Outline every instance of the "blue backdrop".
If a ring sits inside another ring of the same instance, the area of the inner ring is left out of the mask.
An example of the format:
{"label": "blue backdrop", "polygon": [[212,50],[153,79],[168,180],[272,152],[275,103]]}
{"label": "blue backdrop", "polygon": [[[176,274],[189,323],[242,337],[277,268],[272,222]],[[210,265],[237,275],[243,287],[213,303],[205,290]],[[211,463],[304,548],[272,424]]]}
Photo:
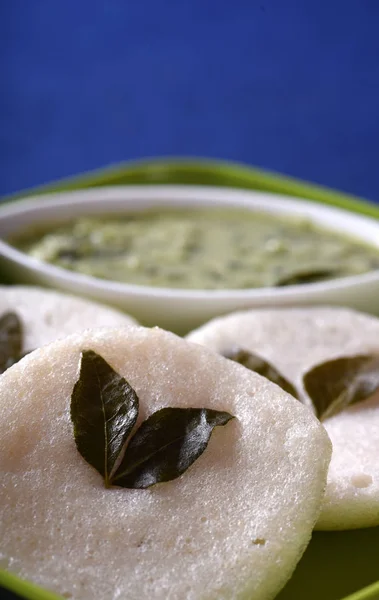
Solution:
{"label": "blue backdrop", "polygon": [[379,201],[379,0],[48,0],[0,0],[0,48],[1,70],[0,117],[0,195],[121,160],[157,155],[198,155],[242,161],[287,173]]}

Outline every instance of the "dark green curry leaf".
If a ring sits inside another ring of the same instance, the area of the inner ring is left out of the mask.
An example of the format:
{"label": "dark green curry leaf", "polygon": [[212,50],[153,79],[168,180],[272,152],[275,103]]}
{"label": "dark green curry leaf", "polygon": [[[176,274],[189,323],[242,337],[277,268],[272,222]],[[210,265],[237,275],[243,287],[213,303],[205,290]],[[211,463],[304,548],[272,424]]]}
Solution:
{"label": "dark green curry leaf", "polygon": [[130,488],[146,488],[154,484],[171,480],[180,476],[205,450],[212,432],[216,426],[225,425],[233,416],[226,412],[202,408],[164,408],[154,413],[144,421],[127,446],[127,441],[137,420],[139,408],[139,400],[134,390],[102,357],[91,350],[82,351],[79,378],[74,386],[71,398],[71,418],[74,428],[74,435],[77,448],[82,457],[104,477],[106,486],[114,485]]}
{"label": "dark green curry leaf", "polygon": [[339,273],[334,269],[317,269],[311,270],[307,270],[295,272],[284,275],[276,281],[275,287],[282,287],[286,286],[313,283],[337,277]]}
{"label": "dark green curry leaf", "polygon": [[201,408],[163,408],[153,414],[143,422],[127,447],[124,457],[114,478],[114,484],[129,488],[146,488],[157,483],[169,481],[178,477],[191,466],[206,448],[213,430],[217,426],[224,425],[234,417],[226,412]]}
{"label": "dark green curry leaf", "polygon": [[248,369],[257,373],[265,377],[280,387],[285,391],[298,399],[298,393],[295,387],[273,366],[266,360],[251,352],[240,348],[236,348],[222,354],[223,356],[244,366]]}
{"label": "dark green curry leaf", "polygon": [[309,370],[303,377],[304,387],[312,401],[319,419],[324,420],[340,412],[349,406],[365,400],[374,394],[379,388],[379,355],[359,355],[357,356],[339,358],[325,362]]}
{"label": "dark green curry leaf", "polygon": [[11,311],[2,315],[0,319],[0,374],[4,372],[21,358],[22,345],[23,341],[23,330],[21,322],[17,315]]}
{"label": "dark green curry leaf", "polygon": [[82,352],[79,378],[73,389],[71,400],[71,417],[74,427],[74,435],[77,448],[84,459],[96,469],[104,478],[106,486],[110,485],[112,474],[122,456],[126,442],[138,417],[139,402],[136,393],[126,380],[113,370],[111,366],[99,355],[91,350]]}

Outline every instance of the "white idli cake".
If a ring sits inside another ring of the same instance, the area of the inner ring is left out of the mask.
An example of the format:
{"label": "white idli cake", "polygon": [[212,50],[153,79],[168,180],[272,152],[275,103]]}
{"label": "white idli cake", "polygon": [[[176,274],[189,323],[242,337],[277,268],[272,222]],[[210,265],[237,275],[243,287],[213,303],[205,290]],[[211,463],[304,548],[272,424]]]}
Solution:
{"label": "white idli cake", "polygon": [[[215,353],[162,330],[131,327],[126,329],[86,331],[36,350],[6,371],[0,379],[0,452],[1,470],[0,531],[2,564],[17,575],[73,599],[236,599],[262,600],[273,599],[291,575],[309,540],[320,510],[332,447],[324,428],[306,407],[264,378]],[[148,431],[145,424],[174,409],[181,415],[188,412],[202,415],[195,427],[193,421],[181,429],[171,428],[173,446],[169,444],[157,425]],[[115,447],[126,439],[121,424],[127,421],[129,430],[137,419],[127,450],[116,456]],[[174,462],[181,476],[146,487],[173,471]],[[185,470],[183,466],[191,452],[198,456]],[[222,416],[211,432],[208,426],[216,414]],[[152,448],[158,436],[162,454]],[[196,451],[201,441],[203,453]],[[139,449],[146,457],[138,459]],[[104,452],[105,431],[108,443]]]}
{"label": "white idli cake", "polygon": [[[227,355],[234,347],[257,354],[277,368],[281,375],[296,387],[302,400],[312,406],[304,387],[303,376],[317,365],[330,361],[329,368],[321,367],[306,377],[308,392],[317,391],[320,403],[326,402],[337,389],[336,400],[348,400],[349,393],[363,386],[365,400],[338,411],[329,411],[330,418],[325,411],[323,422],[332,442],[333,453],[329,471],[326,494],[317,528],[326,530],[359,528],[379,525],[379,392],[374,390],[379,388],[379,319],[344,308],[306,308],[300,309],[253,310],[235,313],[211,321],[188,335],[187,339]],[[349,363],[350,372],[344,372],[343,376],[337,372],[345,363]],[[351,363],[364,361],[357,372],[351,371]],[[344,381],[345,391],[337,387]],[[367,369],[366,357],[371,357],[369,364]],[[316,374],[319,380],[314,384]]]}
{"label": "white idli cake", "polygon": [[[7,333],[15,350],[19,349],[21,355],[58,339],[87,328],[104,327],[114,327],[137,324],[133,318],[121,312],[94,302],[51,290],[26,286],[0,286],[0,372],[5,370],[6,364],[1,367],[2,357],[6,363],[5,348]],[[19,357],[8,357],[10,362]],[[10,312],[11,316],[9,323],[7,317]],[[18,340],[14,339],[17,334]]]}

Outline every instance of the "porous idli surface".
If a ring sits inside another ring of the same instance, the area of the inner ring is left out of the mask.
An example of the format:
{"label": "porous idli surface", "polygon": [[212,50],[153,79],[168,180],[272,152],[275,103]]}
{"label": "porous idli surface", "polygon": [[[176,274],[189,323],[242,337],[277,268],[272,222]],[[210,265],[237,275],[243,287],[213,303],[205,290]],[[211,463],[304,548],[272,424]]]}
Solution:
{"label": "porous idli surface", "polygon": [[[211,321],[188,335],[187,339],[222,353],[234,346],[239,346],[258,354],[276,366],[281,373],[297,386],[305,403],[310,405],[302,384],[303,373],[318,364],[338,357],[370,353],[379,353],[379,319],[349,309],[321,308],[254,310],[235,313]],[[359,528],[379,525],[379,393],[369,399],[351,407],[323,422],[333,444],[333,453],[328,475],[328,484],[321,514],[316,528],[326,530]]]}
{"label": "porous idli surface", "polygon": [[[12,572],[69,598],[82,599],[232,599],[272,599],[292,573],[309,540],[320,510],[331,452],[329,437],[314,415],[299,402],[265,379],[205,348],[187,342],[170,333],[157,329],[131,327],[126,329],[86,331],[37,350],[12,367],[0,378],[1,544],[2,563]],[[87,349],[95,351],[132,385],[140,399],[139,422],[162,407],[201,407],[227,411],[236,417],[223,427],[216,427],[205,451],[178,479],[143,490],[105,487],[101,476],[81,456],[76,449],[70,417],[70,396],[79,372],[80,352]]]}
{"label": "porous idli surface", "polygon": [[111,328],[120,326],[137,324],[135,320],[130,316],[106,306],[88,300],[51,290],[26,286],[0,286],[0,317],[7,312],[15,312],[22,322],[24,337],[24,346],[23,351],[29,351],[76,332],[87,328],[104,327]]}

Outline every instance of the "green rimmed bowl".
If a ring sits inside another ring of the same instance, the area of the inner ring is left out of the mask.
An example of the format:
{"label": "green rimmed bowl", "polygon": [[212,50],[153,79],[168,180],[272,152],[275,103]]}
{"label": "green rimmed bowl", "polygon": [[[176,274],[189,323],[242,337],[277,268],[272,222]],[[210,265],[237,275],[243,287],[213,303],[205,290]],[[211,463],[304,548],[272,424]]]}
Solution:
{"label": "green rimmed bowl", "polygon": [[[172,287],[107,280],[60,267],[50,263],[38,260],[0,239],[0,268],[7,272],[13,281],[31,285],[46,286],[91,299],[120,309],[132,315],[143,325],[161,327],[179,334],[185,334],[217,316],[248,308],[318,305],[341,305],[375,314],[379,312],[377,301],[379,294],[379,269],[364,273],[295,285],[244,289],[223,288],[217,289],[184,289]],[[252,216],[255,212],[282,218],[304,219],[332,234],[355,238],[363,244],[368,243],[379,256],[379,221],[338,208],[306,200],[259,191],[220,187],[191,185],[155,185],[117,185],[35,196],[0,206],[0,238],[16,236],[27,228],[32,230],[46,223],[57,226],[66,220],[87,217],[101,218],[105,210],[109,217],[122,214],[137,214],[141,211],[164,207],[170,210],[187,210],[232,211],[240,209]]]}

